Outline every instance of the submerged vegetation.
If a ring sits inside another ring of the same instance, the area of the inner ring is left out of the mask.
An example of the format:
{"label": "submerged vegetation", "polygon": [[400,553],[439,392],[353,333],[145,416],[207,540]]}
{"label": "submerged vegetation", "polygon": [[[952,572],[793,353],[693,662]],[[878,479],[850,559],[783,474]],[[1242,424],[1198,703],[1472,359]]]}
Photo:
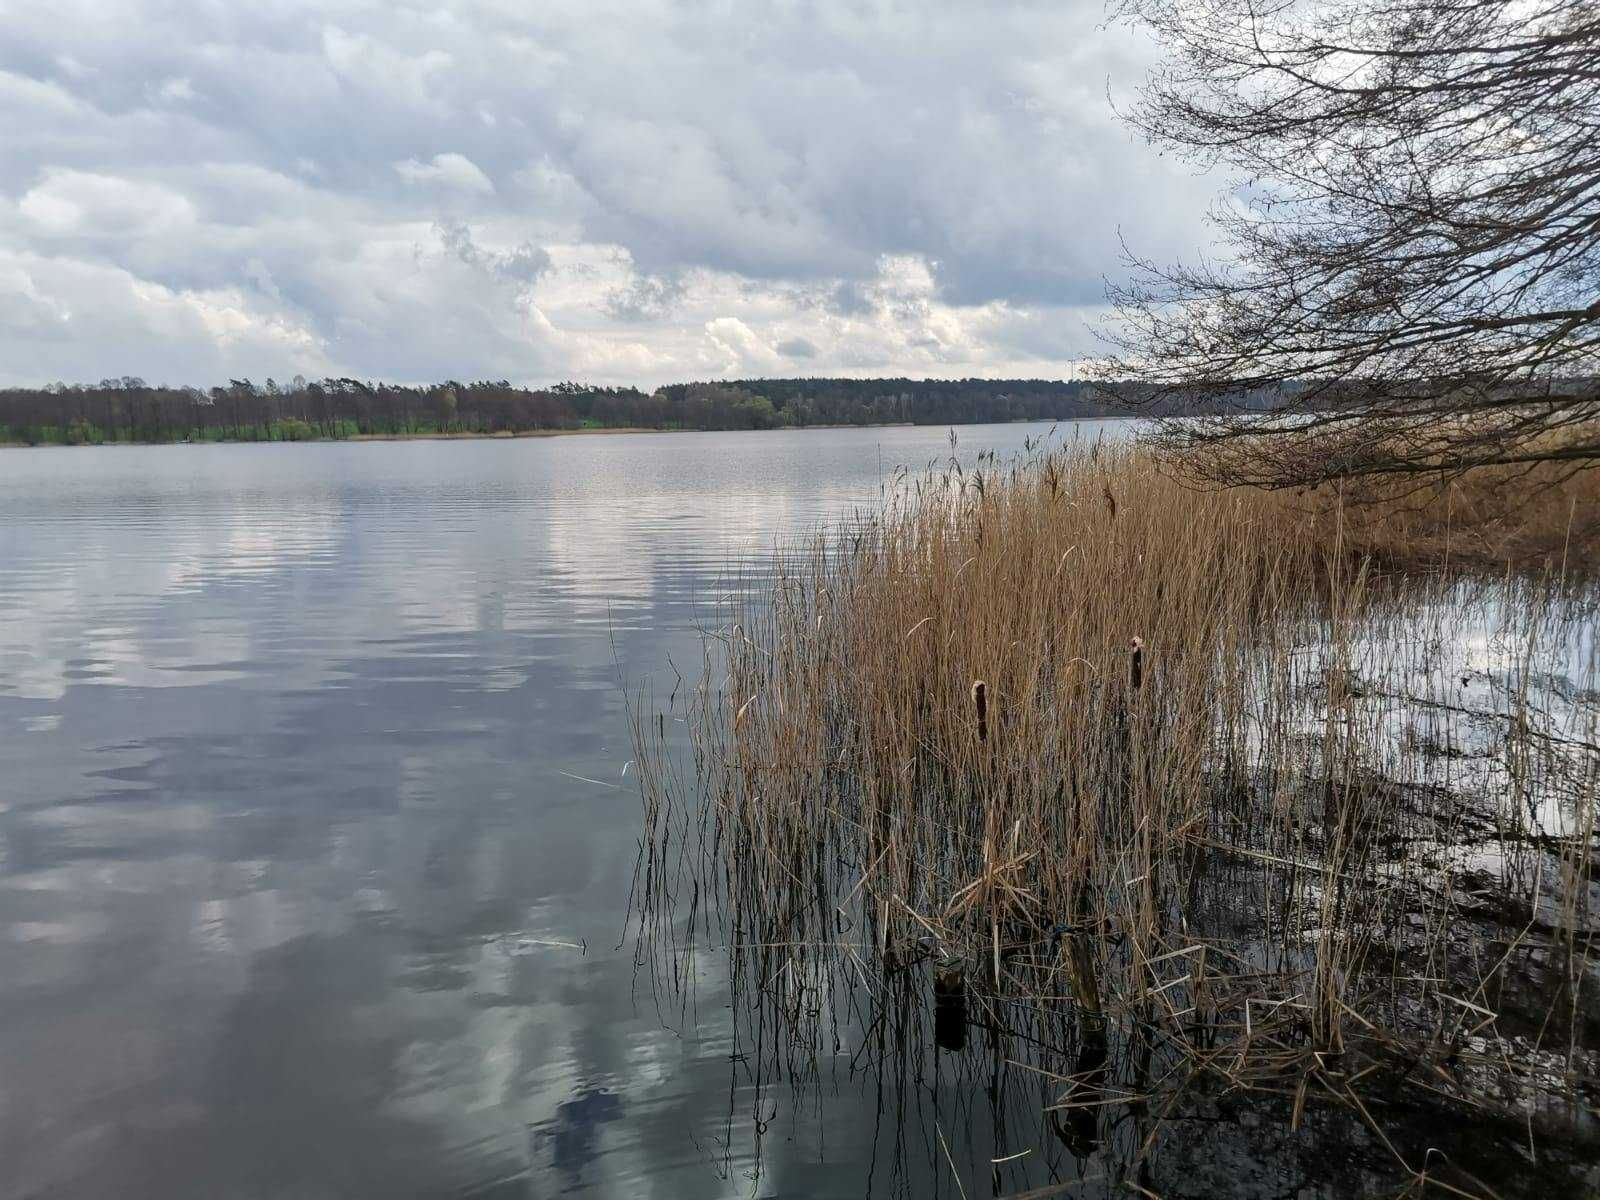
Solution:
{"label": "submerged vegetation", "polygon": [[[1387,493],[1196,488],[1143,447],[1077,443],[905,482],[884,508],[779,559],[707,633],[701,683],[657,711],[641,696],[635,726],[646,826],[637,887],[641,953],[664,1004],[689,1004],[698,981],[725,975],[747,1046],[733,1069],[750,1083],[872,1077],[911,1123],[952,1195],[988,1175],[992,1195],[1279,1193],[1288,1184],[1349,1195],[1433,1186],[1450,1195],[1540,1194],[1577,1187],[1594,1154],[1597,1071],[1597,714],[1592,578],[1600,493],[1593,475],[1482,473]],[[1186,1175],[1274,1157],[1284,1160],[1276,1183]],[[900,1190],[914,1194],[900,1141],[889,1166]],[[1233,1136],[1244,1158],[1184,1147]],[[968,1092],[966,1117],[938,1116],[950,1090]]]}

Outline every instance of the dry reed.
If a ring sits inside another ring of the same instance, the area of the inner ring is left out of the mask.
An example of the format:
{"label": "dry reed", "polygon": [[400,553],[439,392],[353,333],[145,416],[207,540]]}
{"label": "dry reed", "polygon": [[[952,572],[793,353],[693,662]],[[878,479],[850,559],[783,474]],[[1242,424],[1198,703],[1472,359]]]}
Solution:
{"label": "dry reed", "polygon": [[[1594,528],[1589,490],[1549,490],[1538,515],[1484,517],[1495,489],[1468,481],[1406,506],[1345,506],[1338,496],[1192,489],[1135,446],[1074,445],[910,482],[879,514],[780,557],[773,580],[708,635],[706,672],[685,705],[689,744],[675,751],[663,715],[638,707],[636,737],[648,826],[638,891],[647,931],[670,945],[651,962],[685,980],[695,946],[727,942],[733,978],[801,1048],[836,1034],[841,985],[883,995],[930,963],[935,1002],[1060,1051],[1029,1068],[1055,1081],[1057,1116],[1204,1078],[1285,1097],[1296,1123],[1308,1103],[1332,1098],[1365,1115],[1378,1085],[1543,1120],[1570,1110],[1591,1077],[1597,749],[1589,593],[1571,586],[1589,560],[1571,534]],[[1107,1041],[1123,1061],[1144,1054],[1141,1078],[1106,1092]],[[1542,962],[1532,1030],[1501,1015],[1527,998],[1529,961]],[[1462,573],[1498,555],[1527,554],[1515,571]],[[1563,539],[1549,529],[1565,507]]]}

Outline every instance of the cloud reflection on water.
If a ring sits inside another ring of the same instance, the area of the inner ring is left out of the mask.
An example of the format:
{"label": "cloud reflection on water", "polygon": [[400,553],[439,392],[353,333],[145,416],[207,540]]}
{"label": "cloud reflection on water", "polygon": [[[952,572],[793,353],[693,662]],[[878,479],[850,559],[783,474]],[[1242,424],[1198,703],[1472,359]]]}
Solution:
{"label": "cloud reflection on water", "polygon": [[[620,681],[699,662],[694,625],[742,559],[879,495],[880,469],[922,465],[949,452],[940,428],[368,445],[166,447],[4,452],[0,510],[0,752],[8,766],[0,804],[0,1195],[412,1195],[579,1186],[599,1194],[742,1195],[749,1182],[708,1167],[727,1096],[726,1049],[714,1006],[687,1037],[666,1028],[634,989],[630,952],[618,946],[636,848],[638,799],[620,773],[630,754]],[[866,1155],[870,1131],[844,1103],[830,1119],[830,1158]],[[1016,448],[1040,427],[963,429],[962,451]],[[790,1166],[770,1149],[765,1184],[779,1184]],[[543,943],[585,941],[587,954]]]}

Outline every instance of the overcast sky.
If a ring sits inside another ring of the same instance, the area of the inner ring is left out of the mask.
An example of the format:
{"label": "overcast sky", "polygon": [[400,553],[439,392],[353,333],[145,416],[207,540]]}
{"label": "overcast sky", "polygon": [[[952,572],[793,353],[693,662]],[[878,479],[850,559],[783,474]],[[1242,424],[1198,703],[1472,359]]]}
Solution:
{"label": "overcast sky", "polygon": [[563,0],[0,0],[0,385],[132,375],[169,383],[344,375],[410,381],[472,377],[638,383],[724,376],[818,374],[1066,376],[1069,359],[1091,354],[1104,277],[1120,270],[1119,232],[1139,250],[1165,259],[1194,252],[1215,186],[1148,148],[1114,116],[1106,91],[1125,97],[1149,68],[1153,50],[1125,30],[1105,30],[1102,1],[999,2]]}

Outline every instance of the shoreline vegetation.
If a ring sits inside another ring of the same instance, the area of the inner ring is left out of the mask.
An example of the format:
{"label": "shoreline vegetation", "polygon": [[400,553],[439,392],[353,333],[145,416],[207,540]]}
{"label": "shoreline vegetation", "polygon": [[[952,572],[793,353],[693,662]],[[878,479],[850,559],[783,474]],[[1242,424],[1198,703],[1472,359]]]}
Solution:
{"label": "shoreline vegetation", "polygon": [[224,441],[279,442],[467,437],[500,437],[617,431],[749,430],[848,426],[941,425],[1127,417],[1141,413],[1142,389],[1133,384],[1098,384],[1041,380],[767,379],[666,385],[651,392],[565,383],[542,389],[518,387],[505,382],[403,386],[338,379],[256,384],[244,379],[210,390],[154,386],[132,377],[97,384],[0,389],[0,445],[153,444]]}
{"label": "shoreline vegetation", "polygon": [[[1202,486],[1148,447],[1078,441],[1035,448],[1023,461],[909,478],[881,510],[787,552],[706,626],[701,683],[662,700],[643,690],[632,707],[645,824],[636,883],[638,957],[665,1012],[693,1014],[695,982],[715,960],[734,991],[735,1040],[752,1046],[734,1090],[786,1078],[796,1089],[844,1069],[898,1096],[917,1095],[942,1063],[994,1112],[992,1142],[941,1142],[934,1169],[957,1172],[964,1144],[998,1196],[1059,1183],[1098,1154],[1111,1194],[1215,1194],[1243,1183],[1184,1177],[1185,1164],[1216,1172],[1219,1155],[1184,1145],[1233,1136],[1326,1194],[1546,1195],[1593,1188],[1600,1075],[1599,701],[1595,618],[1600,472],[1483,468],[1429,485],[1325,485],[1296,492]],[[1007,1085],[1033,1117],[1016,1126]]]}
{"label": "shoreline vegetation", "polygon": [[[685,427],[597,426],[573,428],[483,432],[458,430],[385,433],[360,433],[328,437],[254,439],[221,438],[151,442],[141,441],[0,441],[0,449],[65,448],[83,446],[219,445],[278,443],[296,444],[367,443],[426,441],[528,440],[574,436],[638,434],[689,434],[715,432],[770,432],[775,430],[725,429],[704,429]],[[918,427],[916,422],[900,421],[865,424],[834,423],[776,427],[795,431],[834,430],[845,428],[883,429]],[[1069,419],[1076,422],[1131,419],[1119,416],[1089,416]],[[1033,418],[1019,418],[1014,421],[993,423],[1039,423]]]}
{"label": "shoreline vegetation", "polygon": [[619,426],[564,429],[544,429],[482,432],[459,430],[422,430],[388,433],[354,433],[330,436],[246,438],[219,437],[196,440],[192,438],[160,441],[27,441],[0,441],[0,448],[17,449],[111,445],[122,446],[246,444],[308,444],[423,441],[519,440],[571,436],[677,432],[704,432],[696,430],[653,429],[644,427]]}

